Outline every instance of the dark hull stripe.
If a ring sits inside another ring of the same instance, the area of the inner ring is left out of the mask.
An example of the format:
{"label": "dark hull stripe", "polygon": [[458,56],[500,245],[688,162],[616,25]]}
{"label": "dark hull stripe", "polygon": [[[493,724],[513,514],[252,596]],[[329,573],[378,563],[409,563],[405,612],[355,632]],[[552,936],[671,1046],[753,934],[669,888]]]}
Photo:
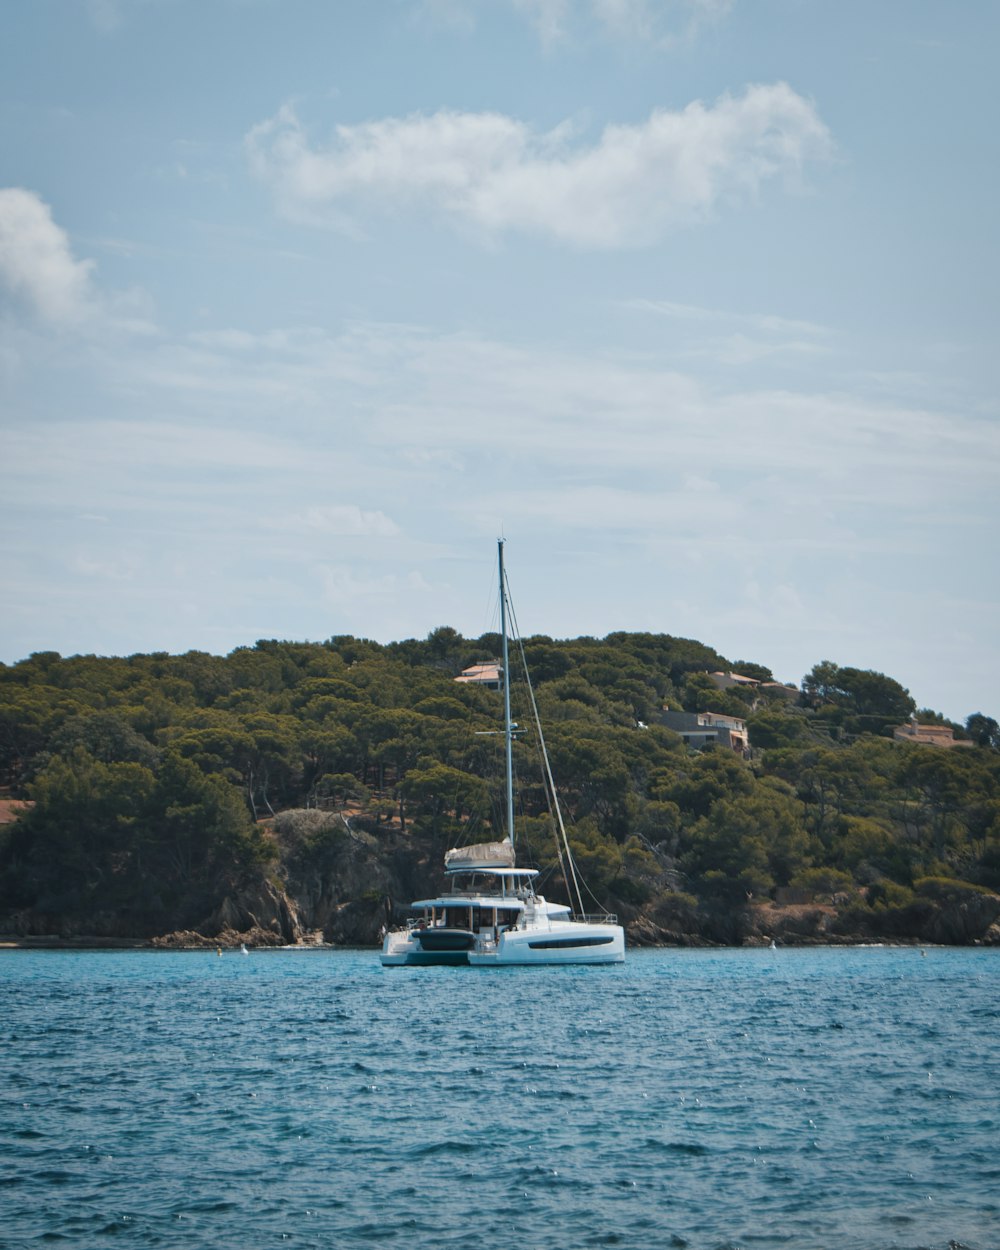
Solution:
{"label": "dark hull stripe", "polygon": [[405,963],[395,964],[386,964],[385,967],[428,966],[468,966],[467,951],[450,951],[430,952],[412,951],[407,953]]}
{"label": "dark hull stripe", "polygon": [[563,949],[598,946],[610,944],[615,940],[612,936],[589,936],[587,937],[575,937],[563,939],[548,939],[528,942],[529,949],[542,950]]}
{"label": "dark hull stripe", "polygon": [[473,947],[475,939],[474,935],[470,930],[437,928],[417,931],[415,936],[423,951],[434,952],[465,952]]}

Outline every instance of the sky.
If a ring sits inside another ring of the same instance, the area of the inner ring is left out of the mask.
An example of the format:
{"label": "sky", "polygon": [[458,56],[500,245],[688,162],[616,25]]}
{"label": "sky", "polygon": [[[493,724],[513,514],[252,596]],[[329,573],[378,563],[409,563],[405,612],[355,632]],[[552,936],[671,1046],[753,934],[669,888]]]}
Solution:
{"label": "sky", "polygon": [[521,632],[563,638],[642,630],[697,639],[796,684],[819,660],[887,673],[948,718],[1000,714],[1000,630],[997,202],[1000,198],[1000,5],[989,0],[294,0],[0,0],[0,662],[42,651],[102,655],[197,649],[222,654],[260,639],[413,638],[446,624],[473,638],[494,628],[495,541],[501,534]]}

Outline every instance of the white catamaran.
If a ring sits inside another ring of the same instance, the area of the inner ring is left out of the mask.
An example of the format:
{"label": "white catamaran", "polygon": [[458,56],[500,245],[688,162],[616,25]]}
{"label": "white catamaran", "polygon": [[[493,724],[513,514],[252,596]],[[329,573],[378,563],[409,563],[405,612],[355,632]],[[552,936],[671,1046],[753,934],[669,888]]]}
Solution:
{"label": "white catamaran", "polygon": [[528,689],[557,836],[558,857],[575,907],[549,902],[533,888],[537,870],[516,867],[512,745],[516,728],[511,719],[508,642],[509,599],[504,569],[503,540],[498,542],[506,775],[506,838],[450,851],[445,856],[446,889],[436,897],[412,902],[413,917],[405,927],[388,932],[384,940],[380,961],[387,966],[446,964],[481,966],[621,963],[624,959],[624,931],[612,914],[585,915],[579,879],[562,820],[530,681]]}

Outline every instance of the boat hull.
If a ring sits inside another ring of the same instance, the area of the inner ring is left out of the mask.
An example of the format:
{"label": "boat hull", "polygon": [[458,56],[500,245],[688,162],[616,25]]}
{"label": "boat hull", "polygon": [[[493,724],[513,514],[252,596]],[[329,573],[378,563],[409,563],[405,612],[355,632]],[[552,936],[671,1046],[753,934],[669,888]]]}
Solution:
{"label": "boat hull", "polygon": [[567,922],[552,924],[546,927],[518,929],[502,933],[496,942],[488,941],[480,943],[468,955],[468,963],[473,967],[548,965],[601,965],[623,963],[625,956],[624,932],[620,925]]}
{"label": "boat hull", "polygon": [[413,939],[422,951],[426,953],[454,954],[471,950],[475,941],[475,935],[471,930],[447,927],[437,927],[414,930]]}
{"label": "boat hull", "polygon": [[413,929],[402,932],[392,932],[386,935],[380,957],[382,964],[387,967],[400,966],[467,965],[469,951],[475,940],[473,932],[466,930],[440,927],[424,929]]}
{"label": "boat hull", "polygon": [[426,966],[469,966],[468,953],[463,951],[428,952],[415,949],[406,951],[382,952],[379,959],[384,967]]}
{"label": "boat hull", "polygon": [[495,938],[482,933],[477,937],[468,931],[452,929],[396,931],[386,936],[380,958],[385,967],[410,967],[439,965],[485,967],[506,966],[609,965],[625,962],[624,930],[618,924],[565,921],[553,921],[504,931]]}

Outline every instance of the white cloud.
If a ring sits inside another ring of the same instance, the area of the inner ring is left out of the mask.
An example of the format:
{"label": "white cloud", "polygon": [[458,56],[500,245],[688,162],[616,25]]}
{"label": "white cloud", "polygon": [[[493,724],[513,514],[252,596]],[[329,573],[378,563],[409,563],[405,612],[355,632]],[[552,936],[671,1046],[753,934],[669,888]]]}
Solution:
{"label": "white cloud", "polygon": [[345,504],[341,505],[314,506],[277,519],[274,523],[275,528],[336,536],[367,537],[393,537],[399,534],[399,527],[381,511],[366,511],[355,505]]}
{"label": "white cloud", "polygon": [[[594,23],[600,31],[622,40],[638,40],[663,45],[673,44],[680,37],[694,36],[705,23],[721,18],[732,8],[733,0],[588,0],[509,0],[516,12],[521,13],[534,28],[543,44],[551,45],[580,35],[587,30],[587,23]],[[455,26],[460,23],[468,29],[475,27],[477,8],[472,0],[424,0],[424,9],[438,20]],[[497,0],[480,0],[479,10],[495,8]]]}
{"label": "white cloud", "polygon": [[513,0],[516,9],[526,14],[537,30],[543,43],[551,43],[563,37],[569,10],[568,0]]}
{"label": "white cloud", "polygon": [[740,333],[736,333],[707,343],[701,350],[688,352],[688,356],[703,355],[725,364],[738,366],[756,363],[769,357],[794,355],[799,356],[812,356],[827,349],[813,340],[806,339],[778,340],[750,336]]}
{"label": "white cloud", "polygon": [[[0,188],[0,311],[6,303],[14,307],[17,315],[8,319],[0,361],[4,371],[23,368],[53,331],[74,335],[79,342],[97,348],[102,341],[118,354],[125,339],[157,335],[151,299],[142,289],[104,290],[95,282],[95,261],[76,259],[68,233],[56,222],[50,206],[34,191],[18,187]],[[101,241],[101,245],[120,251],[127,245],[119,241]]]}
{"label": "white cloud", "polygon": [[84,577],[110,581],[127,582],[134,580],[140,573],[142,564],[141,557],[135,552],[120,553],[114,556],[103,555],[95,557],[84,551],[79,551],[67,560],[70,570]]}
{"label": "white cloud", "polygon": [[43,319],[53,322],[79,321],[91,310],[93,298],[90,279],[93,262],[75,260],[67,235],[54,221],[49,206],[34,192],[18,187],[0,188],[0,285],[24,301]]}
{"label": "white cloud", "polygon": [[362,209],[400,210],[406,206],[427,209],[490,234],[519,230],[583,247],[610,248],[649,245],[671,229],[703,220],[724,204],[754,198],[768,180],[797,178],[806,162],[830,155],[831,137],[812,103],[783,83],[750,86],[741,97],[724,96],[709,107],[696,100],[680,112],[657,110],[641,125],[608,125],[594,144],[579,143],[568,124],[540,134],[523,122],[497,113],[442,112],[338,126],[329,146],[312,147],[294,110],[288,105],[249,132],[245,145],[254,174],[271,186],[283,211],[294,217],[347,227]]}
{"label": "white cloud", "polygon": [[690,322],[717,322],[744,324],[758,330],[783,334],[796,334],[822,337],[830,334],[826,327],[810,322],[761,313],[741,314],[728,310],[722,310],[664,300],[636,299],[622,302],[625,308]]}
{"label": "white cloud", "polygon": [[[309,459],[292,441],[244,430],[209,426],[203,422],[138,421],[134,419],[82,420],[71,418],[12,429],[5,436],[5,466],[11,471],[5,501],[24,510],[43,500],[85,512],[95,507],[155,510],[165,499],[175,506],[184,495],[183,482],[211,482],[212,488],[204,494],[217,498],[224,494],[226,473],[246,482],[265,480],[268,474],[300,475]],[[105,519],[117,523],[121,514],[105,512]]]}
{"label": "white cloud", "polygon": [[357,576],[352,568],[338,564],[338,566],[323,566],[320,570],[325,600],[330,604],[342,608],[350,608],[358,603],[373,600],[394,601],[409,591],[426,588],[426,584],[417,571],[403,576],[395,573],[378,576]]}
{"label": "white cloud", "polygon": [[594,14],[608,30],[620,37],[659,43],[670,43],[679,35],[693,36],[704,23],[718,19],[726,14],[732,6],[732,0],[675,0],[671,3],[660,0],[591,0]]}
{"label": "white cloud", "polygon": [[422,470],[439,468],[452,473],[460,473],[466,471],[466,461],[455,451],[448,448],[429,448],[417,446],[403,449],[401,453],[402,459],[416,468]]}
{"label": "white cloud", "polygon": [[[714,369],[704,377],[667,368],[656,354],[560,352],[511,344],[469,334],[437,335],[408,326],[361,324],[334,336],[318,330],[202,335],[194,352],[189,340],[137,354],[129,361],[103,362],[116,373],[116,388],[152,410],[177,411],[175,420],[99,421],[84,429],[61,428],[58,442],[72,458],[138,460],[163,467],[227,465],[241,471],[336,474],[357,498],[357,484],[398,487],[398,473],[414,484],[480,497],[517,462],[554,492],[563,480],[614,482],[621,473],[640,490],[659,472],[673,475],[671,489],[696,494],[733,488],[719,473],[754,482],[774,474],[784,484],[767,486],[777,501],[803,482],[808,492],[862,501],[876,493],[881,502],[924,508],[931,476],[965,494],[991,476],[1000,454],[1000,429],[958,409],[906,404],[875,391],[839,394],[816,389],[722,388]],[[316,533],[325,525],[370,534],[396,522],[377,509],[388,494],[367,492],[373,511],[350,505],[306,507],[301,488],[289,515]],[[238,436],[229,427],[236,410],[241,414]],[[307,501],[318,498],[311,479]],[[39,444],[42,459],[55,453]]]}
{"label": "white cloud", "polygon": [[744,314],[663,300],[636,299],[623,301],[620,306],[628,311],[667,319],[680,324],[682,337],[674,333],[671,342],[675,355],[688,361],[703,358],[727,365],[740,366],[775,357],[798,358],[831,352],[833,336],[826,327],[810,322],[761,313]]}
{"label": "white cloud", "polygon": [[711,542],[719,534],[731,542],[731,535],[741,532],[747,524],[745,499],[736,493],[712,498],[705,513],[705,501],[699,492],[681,489],[669,492],[657,487],[590,485],[579,486],[571,482],[555,485],[547,491],[527,490],[492,496],[484,493],[469,502],[477,511],[501,515],[505,506],[513,511],[521,523],[556,523],[566,530],[588,533],[598,530],[603,534],[619,531],[645,535],[674,533],[678,541],[689,542],[693,520],[701,532],[702,540]]}

